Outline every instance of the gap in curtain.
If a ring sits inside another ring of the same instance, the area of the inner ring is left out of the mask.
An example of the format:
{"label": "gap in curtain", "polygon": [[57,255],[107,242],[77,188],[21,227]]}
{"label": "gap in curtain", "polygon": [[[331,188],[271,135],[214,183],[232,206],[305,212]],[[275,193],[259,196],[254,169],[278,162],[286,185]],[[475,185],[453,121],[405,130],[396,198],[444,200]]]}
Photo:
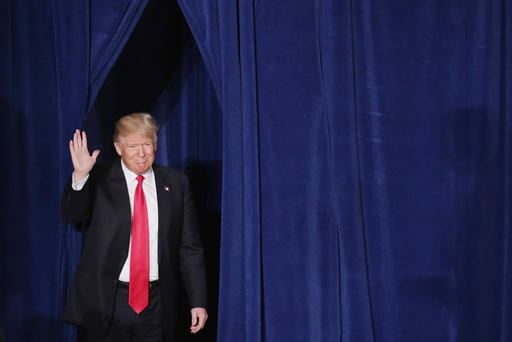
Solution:
{"label": "gap in curtain", "polygon": [[[222,162],[222,113],[212,84],[196,44],[177,3],[172,1],[149,1],[125,46],[109,72],[91,108],[85,117],[83,127],[88,133],[90,150],[101,149],[100,159],[106,162],[117,157],[112,141],[114,123],[121,117],[132,112],[150,112],[156,119],[160,127],[156,163],[179,169],[188,175],[195,201],[206,255],[209,290],[209,317],[207,327],[203,332],[193,337],[188,333],[187,322],[182,322],[184,334],[180,341],[216,341],[218,288]],[[189,317],[183,302],[183,317]]]}

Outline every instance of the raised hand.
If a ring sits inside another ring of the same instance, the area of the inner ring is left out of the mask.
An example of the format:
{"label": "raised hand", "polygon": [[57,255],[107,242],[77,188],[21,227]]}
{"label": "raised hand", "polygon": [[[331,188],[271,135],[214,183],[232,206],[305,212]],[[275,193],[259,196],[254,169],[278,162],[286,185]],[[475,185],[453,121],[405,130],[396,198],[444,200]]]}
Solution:
{"label": "raised hand", "polygon": [[92,169],[100,152],[99,150],[94,150],[91,156],[88,150],[87,143],[87,139],[85,131],[80,132],[77,128],[71,141],[70,139],[69,145],[71,157],[74,169],[74,180],[78,181],[86,177]]}

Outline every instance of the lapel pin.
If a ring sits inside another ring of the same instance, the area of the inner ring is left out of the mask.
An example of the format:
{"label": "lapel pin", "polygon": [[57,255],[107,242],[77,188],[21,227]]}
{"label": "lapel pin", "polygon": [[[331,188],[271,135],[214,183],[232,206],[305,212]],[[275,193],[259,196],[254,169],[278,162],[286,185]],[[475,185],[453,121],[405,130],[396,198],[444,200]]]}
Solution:
{"label": "lapel pin", "polygon": [[169,192],[167,191],[169,191],[169,187],[167,186],[164,187],[165,191]]}

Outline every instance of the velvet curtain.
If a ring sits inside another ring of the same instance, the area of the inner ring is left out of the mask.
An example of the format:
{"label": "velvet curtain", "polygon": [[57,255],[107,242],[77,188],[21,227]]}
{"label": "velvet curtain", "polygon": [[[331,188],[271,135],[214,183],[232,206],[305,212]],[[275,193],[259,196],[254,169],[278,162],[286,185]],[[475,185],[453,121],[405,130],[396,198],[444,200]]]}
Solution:
{"label": "velvet curtain", "polygon": [[510,341],[511,276],[510,271],[510,195],[512,15],[511,1],[247,1],[179,1],[215,84],[224,114],[222,232],[218,341]]}
{"label": "velvet curtain", "polygon": [[[222,196],[218,341],[341,341],[346,342],[457,341],[512,341],[509,324],[511,312],[511,186],[512,10],[510,1],[376,1],[292,0],[288,1],[178,0],[205,64],[204,70],[191,49],[179,71],[152,108],[163,124],[159,160],[198,175],[203,218],[204,235],[214,238]],[[0,100],[5,133],[0,138],[6,152],[1,207],[2,224],[0,246],[0,323],[4,325],[8,341],[73,341],[74,331],[59,321],[68,282],[80,250],[80,237],[62,223],[57,212],[60,192],[71,171],[66,142],[74,128],[84,124],[97,131],[95,147],[106,148],[101,136],[110,134],[96,120],[113,120],[124,112],[104,114],[95,99],[145,7],[146,1],[91,1],[84,3],[24,0],[0,2]],[[206,69],[214,88],[203,78]],[[218,98],[222,116],[213,98]]]}

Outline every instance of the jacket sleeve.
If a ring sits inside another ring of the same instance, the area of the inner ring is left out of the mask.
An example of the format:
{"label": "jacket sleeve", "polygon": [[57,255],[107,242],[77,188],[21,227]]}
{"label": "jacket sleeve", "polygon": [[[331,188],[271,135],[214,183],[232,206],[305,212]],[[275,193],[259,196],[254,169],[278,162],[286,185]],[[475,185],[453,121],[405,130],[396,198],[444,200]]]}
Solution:
{"label": "jacket sleeve", "polygon": [[89,178],[81,190],[77,191],[72,189],[72,180],[70,179],[65,188],[62,196],[61,205],[61,215],[64,221],[73,224],[75,224],[86,221],[89,217],[92,209],[91,204],[93,176],[91,171]]}
{"label": "jacket sleeve", "polygon": [[207,287],[204,254],[204,250],[201,241],[199,228],[197,223],[197,219],[193,201],[188,181],[185,176],[184,205],[184,211],[182,235],[180,250],[180,269],[183,282],[188,299],[189,308],[200,307],[206,308],[207,304]]}

